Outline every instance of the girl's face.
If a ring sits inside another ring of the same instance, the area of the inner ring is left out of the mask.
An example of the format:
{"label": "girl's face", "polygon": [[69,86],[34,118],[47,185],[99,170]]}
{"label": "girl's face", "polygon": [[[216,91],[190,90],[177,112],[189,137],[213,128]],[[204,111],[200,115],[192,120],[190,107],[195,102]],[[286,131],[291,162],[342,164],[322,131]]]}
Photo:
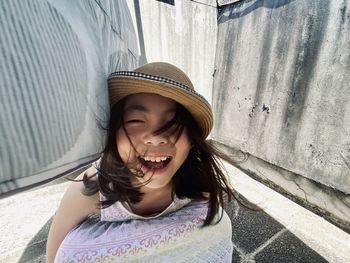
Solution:
{"label": "girl's face", "polygon": [[160,134],[154,133],[175,117],[176,109],[176,102],[170,99],[155,94],[143,93],[139,94],[131,95],[125,100],[124,115],[124,123],[125,131],[122,126],[117,130],[116,143],[119,154],[122,160],[134,174],[138,170],[142,170],[144,177],[136,177],[134,184],[149,182],[143,187],[152,188],[161,188],[171,186],[173,176],[186,159],[191,148],[191,144],[185,127],[179,137],[177,132],[174,132],[175,126]]}

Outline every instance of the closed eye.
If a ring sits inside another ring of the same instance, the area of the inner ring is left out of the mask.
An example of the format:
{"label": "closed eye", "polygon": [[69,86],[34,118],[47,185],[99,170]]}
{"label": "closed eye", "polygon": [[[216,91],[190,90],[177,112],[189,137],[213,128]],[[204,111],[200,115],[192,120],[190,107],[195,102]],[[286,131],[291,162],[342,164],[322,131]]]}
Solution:
{"label": "closed eye", "polygon": [[144,123],[144,121],[140,120],[135,120],[137,119],[133,120],[129,120],[124,123],[129,124],[131,124],[136,123],[134,124],[139,123]]}

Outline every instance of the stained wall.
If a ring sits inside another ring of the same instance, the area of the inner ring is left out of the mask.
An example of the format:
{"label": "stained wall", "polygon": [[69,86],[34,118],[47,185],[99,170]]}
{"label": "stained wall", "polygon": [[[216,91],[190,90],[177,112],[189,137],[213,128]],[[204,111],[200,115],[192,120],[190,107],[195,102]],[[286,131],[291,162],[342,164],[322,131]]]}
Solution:
{"label": "stained wall", "polygon": [[[242,1],[219,8],[218,29],[213,96],[213,103],[216,120],[212,137],[224,145],[246,154],[248,160],[239,165],[260,179],[270,182],[283,190],[327,211],[332,211],[349,223],[350,163],[350,6],[350,1],[333,1],[268,0],[264,1]],[[337,199],[338,193],[341,198]]]}

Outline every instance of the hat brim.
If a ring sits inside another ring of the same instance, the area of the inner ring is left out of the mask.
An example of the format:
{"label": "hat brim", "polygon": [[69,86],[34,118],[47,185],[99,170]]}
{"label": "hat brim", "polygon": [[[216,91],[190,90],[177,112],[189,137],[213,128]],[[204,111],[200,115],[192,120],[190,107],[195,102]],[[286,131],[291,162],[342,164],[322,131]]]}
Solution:
{"label": "hat brim", "polygon": [[197,122],[202,131],[202,137],[207,138],[213,126],[213,116],[210,104],[199,94],[193,90],[189,90],[167,83],[144,79],[122,76],[111,76],[108,80],[110,103],[111,108],[119,101],[129,95],[140,93],[150,93],[160,95],[172,99],[185,107],[192,115]]}

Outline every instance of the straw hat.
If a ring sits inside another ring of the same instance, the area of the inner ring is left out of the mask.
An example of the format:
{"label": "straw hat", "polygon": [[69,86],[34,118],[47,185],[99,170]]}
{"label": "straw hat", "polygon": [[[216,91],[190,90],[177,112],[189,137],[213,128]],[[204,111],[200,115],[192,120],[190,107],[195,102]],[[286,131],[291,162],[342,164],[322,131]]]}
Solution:
{"label": "straw hat", "polygon": [[146,64],[132,71],[119,71],[111,74],[108,79],[109,94],[111,108],[120,100],[128,95],[140,93],[151,93],[160,95],[174,100],[184,106],[192,115],[197,122],[202,131],[203,138],[206,138],[209,134],[213,125],[213,116],[210,104],[207,101],[204,97],[195,91],[192,83],[185,73],[178,68],[170,64],[161,62],[156,62],[152,63]]}

